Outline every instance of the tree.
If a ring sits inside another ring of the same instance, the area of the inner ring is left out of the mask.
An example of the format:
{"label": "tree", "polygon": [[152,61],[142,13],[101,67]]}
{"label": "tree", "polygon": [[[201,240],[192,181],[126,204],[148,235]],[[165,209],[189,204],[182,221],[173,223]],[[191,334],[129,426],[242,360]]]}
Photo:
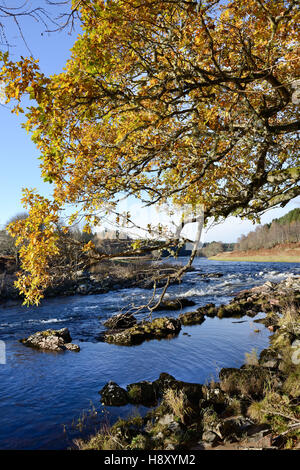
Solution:
{"label": "tree", "polygon": [[[299,65],[296,45],[299,32],[299,6],[297,0],[208,0],[204,2],[171,0],[84,0],[78,8],[84,31],[74,45],[71,58],[62,74],[46,78],[34,60],[28,57],[15,64],[4,54],[1,76],[4,83],[7,100],[16,100],[14,112],[23,112],[19,101],[26,92],[37,103],[28,109],[26,126],[41,153],[43,179],[55,185],[51,201],[29,190],[25,190],[23,202],[29,210],[29,220],[11,225],[11,232],[20,241],[28,239],[27,247],[21,253],[24,272],[19,279],[19,287],[29,301],[37,301],[46,283],[49,259],[58,253],[54,227],[62,207],[76,205],[76,210],[68,223],[74,222],[80,210],[86,219],[86,230],[100,221],[97,211],[125,196],[134,195],[146,204],[159,204],[167,200],[193,207],[204,204],[206,220],[238,215],[256,219],[263,211],[278,204],[283,205],[299,194],[300,169],[297,154],[297,132],[300,126],[298,105]],[[85,249],[96,255],[91,244],[86,244]],[[46,229],[40,231],[41,222]]]}
{"label": "tree", "polygon": [[8,231],[7,233],[7,228],[10,224],[20,220],[24,220],[28,217],[28,213],[24,212],[21,212],[16,214],[9,219],[5,225],[5,230],[0,231],[0,254],[3,255],[10,255],[15,257],[16,261],[16,265],[18,265],[18,254],[19,250],[17,246],[13,237],[9,235]]}

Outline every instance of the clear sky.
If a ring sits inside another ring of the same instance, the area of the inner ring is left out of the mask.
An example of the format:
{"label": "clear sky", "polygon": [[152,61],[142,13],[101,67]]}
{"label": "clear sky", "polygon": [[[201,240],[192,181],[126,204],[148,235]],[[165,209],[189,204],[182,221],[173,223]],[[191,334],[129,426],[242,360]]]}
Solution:
{"label": "clear sky", "polygon": [[[9,108],[0,105],[0,131],[1,135],[0,158],[0,225],[6,223],[9,218],[18,212],[25,211],[20,201],[22,193],[22,187],[28,187],[35,188],[45,195],[51,193],[51,187],[40,178],[39,159],[39,154],[29,135],[20,125],[25,119],[24,114],[18,117],[10,112]],[[45,33],[43,25],[30,18],[23,18],[20,22],[25,39],[35,58],[40,60],[41,69],[47,75],[61,72],[67,60],[70,56],[70,50],[80,29],[78,26],[77,31],[70,35],[68,29],[61,32]],[[3,21],[6,31],[6,36],[11,46],[9,51],[12,59],[17,60],[20,55],[26,56],[30,54],[13,20]],[[13,6],[24,4],[24,1],[10,0],[8,5]],[[56,7],[47,6],[48,10],[54,16],[58,13]],[[43,5],[43,1],[34,0],[30,2],[32,6]],[[2,45],[1,49],[5,51],[7,46]]]}
{"label": "clear sky", "polygon": [[[25,211],[20,201],[22,187],[35,188],[44,195],[50,194],[52,188],[41,180],[39,167],[38,152],[30,138],[20,125],[25,116],[16,117],[7,107],[0,106],[0,122],[1,136],[0,159],[0,226],[6,223],[9,218],[19,212]],[[39,58],[42,71],[48,75],[61,72],[67,60],[70,56],[70,50],[80,29],[78,25],[75,32],[68,34],[68,30],[49,34],[43,33],[43,26],[31,19],[24,19],[21,24],[26,41],[35,58]],[[230,217],[226,222],[212,228],[203,235],[203,241],[220,240],[226,242],[236,241],[239,235],[247,233],[255,228],[251,222]],[[10,52],[12,58],[17,59],[20,55],[27,56],[29,53],[13,21],[8,20],[5,24],[7,38],[12,46]],[[292,201],[283,209],[275,209],[270,211],[262,217],[262,223],[266,223],[296,207],[300,207],[300,197],[296,200]],[[17,0],[11,0],[8,5],[15,4]],[[53,15],[55,7],[49,7]],[[33,0],[32,5],[36,5],[36,0]],[[1,50],[6,50],[4,45]],[[43,3],[38,1],[39,5]]]}

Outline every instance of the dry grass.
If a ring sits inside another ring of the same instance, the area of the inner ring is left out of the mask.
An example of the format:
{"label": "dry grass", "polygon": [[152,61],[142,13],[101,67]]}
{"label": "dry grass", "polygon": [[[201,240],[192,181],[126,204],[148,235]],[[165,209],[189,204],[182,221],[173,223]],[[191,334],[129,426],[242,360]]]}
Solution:
{"label": "dry grass", "polygon": [[282,311],[282,315],[278,322],[279,327],[280,326],[284,326],[288,329],[287,330],[293,333],[297,327],[295,326],[299,326],[300,318],[300,314],[299,307],[293,302],[289,302],[283,307]]}
{"label": "dry grass", "polygon": [[257,351],[256,349],[252,349],[250,353],[245,353],[245,363],[248,365],[258,365],[258,358]]}
{"label": "dry grass", "polygon": [[226,376],[221,379],[220,383],[222,391],[231,395],[239,395],[241,394],[246,397],[258,396],[263,394],[267,380],[269,379],[269,375],[268,371],[258,367],[254,368],[244,369],[236,369]]}
{"label": "dry grass", "polygon": [[164,394],[164,401],[167,405],[172,411],[175,416],[183,423],[188,415],[192,412],[191,408],[187,406],[186,401],[186,397],[183,390],[179,390],[167,389]]}

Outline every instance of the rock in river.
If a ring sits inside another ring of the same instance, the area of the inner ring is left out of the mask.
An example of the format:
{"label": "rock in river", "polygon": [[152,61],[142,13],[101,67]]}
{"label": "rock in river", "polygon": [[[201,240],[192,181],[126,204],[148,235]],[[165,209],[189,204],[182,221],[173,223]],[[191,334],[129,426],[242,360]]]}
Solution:
{"label": "rock in river", "polygon": [[109,331],[104,334],[104,340],[105,342],[123,345],[134,345],[139,344],[148,339],[159,339],[178,334],[181,329],[181,323],[179,319],[164,317],[155,319],[151,322],[140,323],[132,327],[120,332]]}
{"label": "rock in river", "polygon": [[194,306],[195,302],[192,300],[182,297],[183,298],[171,299],[167,299],[162,301],[157,308],[153,309],[156,311],[167,310],[180,310],[185,307],[190,306]]}
{"label": "rock in river", "polygon": [[102,403],[107,406],[121,406],[125,405],[129,402],[129,398],[127,393],[125,389],[124,389],[114,382],[113,381],[109,381],[100,391]]}
{"label": "rock in river", "polygon": [[20,342],[26,346],[44,350],[55,351],[71,350],[76,352],[80,351],[80,346],[71,343],[72,339],[69,332],[68,328],[64,328],[59,330],[53,330],[51,329],[40,332],[35,333],[27,338],[21,339]]}

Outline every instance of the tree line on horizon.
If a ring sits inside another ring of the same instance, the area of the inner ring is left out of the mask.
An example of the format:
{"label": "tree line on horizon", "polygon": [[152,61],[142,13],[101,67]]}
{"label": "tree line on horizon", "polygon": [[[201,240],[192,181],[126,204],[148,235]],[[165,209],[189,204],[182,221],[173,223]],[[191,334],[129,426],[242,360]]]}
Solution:
{"label": "tree line on horizon", "polygon": [[248,235],[243,235],[239,238],[235,249],[241,251],[254,250],[264,248],[272,248],[277,245],[287,243],[295,243],[300,242],[300,209],[296,208],[280,218],[275,219],[270,223],[258,226],[255,231],[251,231]]}

